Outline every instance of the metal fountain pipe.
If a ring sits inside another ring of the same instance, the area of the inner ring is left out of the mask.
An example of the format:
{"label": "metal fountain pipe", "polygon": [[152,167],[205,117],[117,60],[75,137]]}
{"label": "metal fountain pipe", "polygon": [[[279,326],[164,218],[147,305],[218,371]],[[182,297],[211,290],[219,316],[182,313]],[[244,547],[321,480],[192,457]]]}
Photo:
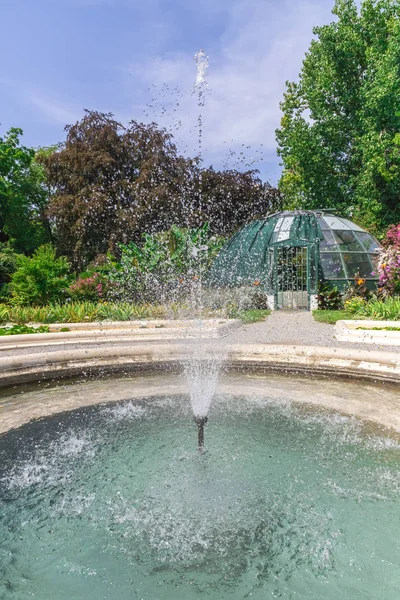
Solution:
{"label": "metal fountain pipe", "polygon": [[194,420],[198,428],[198,448],[201,452],[204,448],[204,427],[208,420],[207,416],[204,417],[196,416],[195,415]]}

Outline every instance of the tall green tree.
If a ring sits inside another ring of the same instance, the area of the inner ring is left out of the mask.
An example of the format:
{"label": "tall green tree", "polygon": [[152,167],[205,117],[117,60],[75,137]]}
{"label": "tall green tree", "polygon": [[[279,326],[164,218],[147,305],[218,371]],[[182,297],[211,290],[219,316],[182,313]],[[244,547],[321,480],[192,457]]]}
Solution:
{"label": "tall green tree", "polygon": [[47,217],[48,190],[45,181],[43,168],[36,158],[40,154],[48,154],[51,150],[43,150],[39,151],[23,146],[20,141],[20,137],[23,133],[21,129],[11,128],[4,137],[0,137],[0,242],[6,242],[12,240],[14,247],[19,251],[30,254],[42,244],[51,240],[51,233],[49,221]]}
{"label": "tall green tree", "polygon": [[360,10],[354,0],[336,0],[333,12],[338,20],[314,30],[315,37],[305,57],[298,82],[288,82],[281,108],[283,112],[281,127],[277,131],[278,152],[282,158],[284,168],[279,187],[285,196],[285,203],[288,208],[334,208],[358,221],[378,233],[385,226],[400,219],[400,0],[363,0]]}

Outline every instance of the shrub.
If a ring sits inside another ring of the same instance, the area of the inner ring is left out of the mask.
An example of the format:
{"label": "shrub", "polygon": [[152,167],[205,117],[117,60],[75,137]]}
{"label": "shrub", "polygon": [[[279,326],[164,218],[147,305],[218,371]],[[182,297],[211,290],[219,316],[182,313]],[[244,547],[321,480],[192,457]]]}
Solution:
{"label": "shrub", "polygon": [[342,309],[343,305],[342,295],[335,286],[332,288],[330,284],[326,282],[320,282],[318,292],[317,298],[318,302],[318,308],[321,310],[337,310]]}
{"label": "shrub", "polygon": [[189,295],[193,288],[198,287],[202,276],[208,269],[222,245],[224,240],[220,237],[208,235],[208,226],[206,225],[196,229],[183,229],[173,226],[169,231],[155,234],[143,234],[141,246],[131,243],[126,245],[120,244],[120,259],[109,256],[109,294],[111,299],[126,301],[147,302],[157,300],[161,302],[179,301]]}
{"label": "shrub", "polygon": [[345,303],[346,310],[353,313],[357,316],[381,320],[400,320],[400,297],[395,298],[389,297],[383,300],[379,299],[373,299],[367,302],[359,298],[351,300]]}
{"label": "shrub", "polygon": [[0,243],[0,299],[7,299],[10,292],[9,287],[9,283],[12,275],[15,271],[18,265],[18,257],[20,256],[14,249],[10,242],[4,243]]}
{"label": "shrub", "polygon": [[22,255],[18,257],[17,267],[16,271],[12,274],[10,286],[12,303],[18,305],[44,305],[61,299],[67,297],[67,290],[71,280],[69,273],[69,264],[65,257],[56,257],[55,249],[50,245],[44,245],[37,249],[31,258]]}
{"label": "shrub", "polygon": [[85,301],[83,302],[55,303],[44,306],[25,306],[0,304],[0,322],[21,324],[30,323],[54,323],[91,322],[107,320],[114,321],[126,321],[140,319],[153,319],[179,316],[179,308],[173,305],[168,307],[148,304],[136,305],[129,303],[116,303],[104,302],[100,303]]}
{"label": "shrub", "polygon": [[354,284],[347,286],[343,295],[343,301],[346,302],[354,298],[360,298],[364,300],[370,299],[373,295],[366,285],[366,279],[362,277],[357,273],[354,277]]}
{"label": "shrub", "polygon": [[393,247],[400,248],[400,224],[396,225],[393,225],[389,228],[383,241],[382,240],[382,245],[385,247]]}
{"label": "shrub", "polygon": [[361,315],[363,312],[364,308],[367,304],[366,300],[360,297],[355,296],[347,300],[345,300],[344,305],[345,310],[351,313]]}
{"label": "shrub", "polygon": [[78,278],[69,288],[69,294],[73,300],[89,300],[98,301],[106,297],[107,289],[107,279],[99,273],[93,273],[92,275]]}
{"label": "shrub", "polygon": [[14,325],[10,327],[0,328],[0,336],[19,335],[24,334],[49,333],[49,326],[44,325],[37,327],[32,327],[25,325]]}
{"label": "shrub", "polygon": [[400,223],[399,225],[393,226],[389,229],[383,242],[384,249],[381,253],[378,266],[379,280],[379,286],[383,294],[387,296],[394,296],[400,294]]}

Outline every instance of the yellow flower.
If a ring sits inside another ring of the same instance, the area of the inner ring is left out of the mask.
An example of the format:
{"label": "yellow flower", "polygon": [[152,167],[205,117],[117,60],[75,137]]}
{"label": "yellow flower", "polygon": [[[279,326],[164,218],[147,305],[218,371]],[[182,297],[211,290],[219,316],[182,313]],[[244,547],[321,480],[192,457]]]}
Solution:
{"label": "yellow flower", "polygon": [[260,282],[261,281],[257,280],[253,282],[254,287],[255,286],[259,286],[260,284]]}
{"label": "yellow flower", "polygon": [[357,284],[360,285],[364,284],[365,283],[365,279],[360,278],[358,279],[357,280]]}

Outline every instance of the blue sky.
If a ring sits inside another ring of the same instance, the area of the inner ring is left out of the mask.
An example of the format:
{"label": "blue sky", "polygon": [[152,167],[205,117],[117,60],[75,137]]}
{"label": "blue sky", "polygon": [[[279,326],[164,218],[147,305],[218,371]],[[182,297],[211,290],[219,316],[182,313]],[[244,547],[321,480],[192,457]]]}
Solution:
{"label": "blue sky", "polygon": [[286,80],[295,80],[312,37],[312,26],[332,21],[332,0],[15,0],[0,0],[0,136],[11,126],[24,129],[23,143],[34,146],[52,144],[64,139],[64,125],[80,119],[84,108],[111,112],[124,123],[131,119],[146,121],[153,120],[168,128],[174,134],[180,152],[194,156],[197,151],[197,124],[198,109],[193,89],[196,73],[193,55],[202,47],[209,57],[208,83],[209,88],[203,113],[203,142],[205,163],[232,168],[259,168],[265,178],[276,184],[280,172],[279,161],[276,155],[274,132],[280,120],[279,104]]}

